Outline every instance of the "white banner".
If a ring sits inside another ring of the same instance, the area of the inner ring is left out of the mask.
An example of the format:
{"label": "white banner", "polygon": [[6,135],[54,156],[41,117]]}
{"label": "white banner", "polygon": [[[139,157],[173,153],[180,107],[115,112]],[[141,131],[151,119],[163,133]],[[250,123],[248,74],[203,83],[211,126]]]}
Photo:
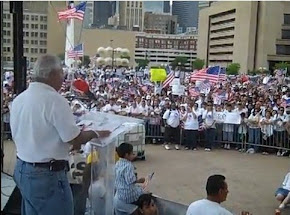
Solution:
{"label": "white banner", "polygon": [[237,112],[228,112],[227,114],[226,112],[225,119],[224,123],[229,124],[240,124],[241,122],[241,118],[239,113]]}

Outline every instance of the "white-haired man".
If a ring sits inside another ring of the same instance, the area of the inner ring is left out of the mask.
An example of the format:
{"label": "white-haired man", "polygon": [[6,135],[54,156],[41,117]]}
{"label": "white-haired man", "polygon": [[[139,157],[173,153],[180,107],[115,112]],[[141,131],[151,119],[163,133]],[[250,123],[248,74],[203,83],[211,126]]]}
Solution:
{"label": "white-haired man", "polygon": [[73,149],[79,149],[81,145],[95,138],[108,136],[110,131],[82,131],[76,126],[73,115],[67,100],[58,93],[63,83],[63,72],[60,59],[53,55],[45,55],[40,57],[35,64],[32,76],[33,81],[25,91],[16,97],[12,104],[11,113],[11,126],[12,136],[16,146],[17,154],[17,159],[14,174],[14,179],[22,195],[22,215],[37,215],[41,214],[68,215],[73,215],[73,198],[69,183],[66,174],[68,170],[68,158],[70,147]]}

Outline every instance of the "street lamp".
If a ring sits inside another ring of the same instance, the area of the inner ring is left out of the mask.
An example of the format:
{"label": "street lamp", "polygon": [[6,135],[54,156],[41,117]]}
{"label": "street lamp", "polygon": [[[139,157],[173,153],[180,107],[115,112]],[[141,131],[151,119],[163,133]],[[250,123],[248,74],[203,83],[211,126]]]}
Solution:
{"label": "street lamp", "polygon": [[[130,51],[126,48],[119,48],[121,47],[115,48],[109,47],[103,48],[105,47],[99,47],[97,51],[97,54],[100,56],[96,59],[97,65],[104,65],[111,66],[113,72],[114,66],[125,66],[125,67],[129,65],[129,60],[125,58],[122,58],[122,56],[129,56]],[[113,41],[114,40],[111,40],[111,45]]]}

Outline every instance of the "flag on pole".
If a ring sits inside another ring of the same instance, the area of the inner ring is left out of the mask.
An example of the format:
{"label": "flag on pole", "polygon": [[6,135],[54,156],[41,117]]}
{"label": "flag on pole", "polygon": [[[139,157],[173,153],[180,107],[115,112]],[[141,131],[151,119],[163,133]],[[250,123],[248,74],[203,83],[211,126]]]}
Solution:
{"label": "flag on pole", "polygon": [[168,87],[173,80],[174,80],[175,76],[175,72],[173,71],[171,71],[170,74],[167,75],[167,77],[163,83],[162,88],[164,88]]}
{"label": "flag on pole", "polygon": [[80,45],[75,46],[73,50],[68,51],[68,58],[72,58],[83,57],[84,55],[83,44],[78,44]]}
{"label": "flag on pole", "polygon": [[225,67],[221,67],[220,70],[219,77],[219,81],[225,81],[226,79],[226,68]]}
{"label": "flag on pole", "polygon": [[217,83],[219,80],[220,66],[215,66],[213,67],[208,67],[210,68],[200,70],[192,74],[190,80],[193,81],[202,81],[207,80],[211,83]]}
{"label": "flag on pole", "polygon": [[198,87],[191,87],[191,89],[190,87],[188,91],[190,96],[194,97],[198,97],[200,95],[200,91]]}
{"label": "flag on pole", "polygon": [[85,11],[86,7],[86,2],[81,2],[80,4],[72,8],[67,9],[63,11],[59,11],[58,14],[58,18],[59,20],[68,19],[77,19],[82,21],[84,18]]}

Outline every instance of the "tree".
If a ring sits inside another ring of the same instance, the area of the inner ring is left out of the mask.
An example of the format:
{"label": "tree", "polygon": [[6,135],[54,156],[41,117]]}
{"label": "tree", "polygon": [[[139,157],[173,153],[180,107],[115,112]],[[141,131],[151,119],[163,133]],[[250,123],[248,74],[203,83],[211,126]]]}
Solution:
{"label": "tree", "polygon": [[240,68],[240,64],[238,63],[231,63],[233,64],[229,64],[227,67],[227,72],[226,70],[227,75],[238,75],[239,73]]}
{"label": "tree", "polygon": [[187,57],[183,56],[178,56],[172,61],[171,65],[174,69],[178,66],[184,67],[184,66],[187,62],[188,58],[187,60]]}
{"label": "tree", "polygon": [[123,59],[128,59],[130,62],[130,56],[128,55],[121,55],[120,58]]}
{"label": "tree", "polygon": [[66,60],[65,59],[65,54],[63,53],[61,54],[58,55],[58,56],[61,60],[62,61]]}
{"label": "tree", "polygon": [[287,75],[289,75],[290,73],[290,62],[280,62],[275,64],[273,69],[276,70],[276,69],[281,70],[287,69]]}
{"label": "tree", "polygon": [[139,68],[141,67],[144,68],[147,66],[148,66],[149,62],[149,60],[147,59],[137,59],[136,62],[137,63]]}
{"label": "tree", "polygon": [[84,55],[84,57],[82,59],[82,66],[88,67],[88,66],[90,63],[90,57],[86,55]]}
{"label": "tree", "polygon": [[203,68],[205,64],[204,60],[197,58],[196,60],[192,62],[193,69],[199,70]]}

